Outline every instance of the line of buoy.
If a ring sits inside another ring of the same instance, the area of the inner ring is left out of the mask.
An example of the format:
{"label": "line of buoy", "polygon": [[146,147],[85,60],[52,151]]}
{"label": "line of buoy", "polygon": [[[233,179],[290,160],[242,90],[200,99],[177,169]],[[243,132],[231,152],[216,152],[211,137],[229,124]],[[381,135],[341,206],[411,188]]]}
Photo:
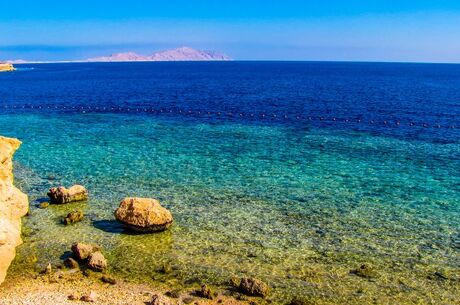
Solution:
{"label": "line of buoy", "polygon": [[64,106],[56,105],[52,106],[17,105],[2,105],[0,108],[7,109],[30,109],[69,110],[79,111],[83,113],[94,112],[143,112],[150,113],[171,114],[176,113],[185,115],[214,116],[222,117],[226,116],[231,118],[236,117],[244,118],[244,117],[264,119],[288,120],[292,119],[324,122],[336,122],[360,124],[366,123],[370,125],[382,125],[388,127],[398,127],[403,126],[440,129],[456,129],[460,127],[460,125],[444,125],[437,123],[434,124],[410,122],[404,123],[400,120],[383,120],[379,121],[373,120],[365,120],[361,118],[345,118],[335,117],[313,116],[303,116],[299,115],[291,116],[284,114],[281,115],[276,113],[266,114],[268,113],[249,113],[225,111],[218,111],[188,110],[177,108],[166,109],[162,108],[143,108],[145,107],[134,108],[128,107],[100,106]]}

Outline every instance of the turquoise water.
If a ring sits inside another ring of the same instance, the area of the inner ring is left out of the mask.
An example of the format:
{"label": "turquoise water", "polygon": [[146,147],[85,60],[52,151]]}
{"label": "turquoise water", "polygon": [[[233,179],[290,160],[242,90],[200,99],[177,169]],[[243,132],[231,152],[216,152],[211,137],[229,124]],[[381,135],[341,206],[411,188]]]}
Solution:
{"label": "turquoise water", "polygon": [[[31,70],[0,75],[0,134],[21,139],[23,144],[15,156],[16,184],[30,196],[31,215],[24,219],[24,243],[19,249],[9,276],[27,276],[27,271],[43,268],[48,262],[59,264],[75,241],[102,244],[112,273],[128,280],[160,284],[169,287],[190,288],[204,282],[225,291],[229,279],[235,276],[253,276],[265,281],[273,288],[266,302],[284,304],[293,297],[303,297],[315,304],[459,304],[460,294],[460,140],[458,114],[460,67],[453,65],[351,64],[341,63],[266,63],[184,64],[107,64],[37,65]],[[157,198],[173,213],[175,221],[171,229],[160,234],[130,235],[112,216],[121,199],[132,196]],[[36,207],[51,186],[81,184],[89,189],[90,201],[40,209]],[[61,225],[61,218],[74,209],[82,209],[86,216],[84,221],[68,227]],[[352,272],[364,263],[374,268],[370,278],[358,276]],[[172,272],[162,272],[166,265]]]}
{"label": "turquoise water", "polygon": [[[173,285],[185,285],[198,280],[218,284],[233,276],[247,274],[264,279],[274,287],[273,300],[282,300],[294,295],[314,296],[325,290],[330,300],[356,299],[356,285],[365,286],[369,294],[382,297],[400,286],[399,280],[416,287],[401,296],[412,300],[428,298],[420,292],[443,284],[426,278],[438,271],[458,278],[459,262],[459,144],[439,144],[406,141],[351,132],[336,132],[322,129],[300,130],[290,127],[236,124],[208,124],[128,115],[64,115],[52,118],[44,115],[0,115],[2,134],[18,137],[25,142],[16,156],[16,178],[20,187],[31,195],[32,215],[24,222],[33,232],[19,252],[25,262],[32,252],[38,257],[38,263],[55,262],[76,241],[94,242],[104,246],[114,272],[141,280],[157,279]],[[127,235],[114,220],[113,212],[121,199],[128,196],[158,197],[176,218],[171,231],[154,235]],[[88,203],[56,206],[43,210],[34,207],[34,200],[44,197],[48,188],[54,185],[71,185],[77,183],[84,184],[92,195]],[[362,263],[372,264],[380,274],[380,280],[368,281],[347,273]],[[60,218],[75,208],[82,208],[88,218],[83,222],[67,228],[60,224]],[[458,297],[458,285],[443,287],[437,298]],[[172,264],[174,274],[161,275],[162,264]],[[444,285],[452,285],[448,279]]]}

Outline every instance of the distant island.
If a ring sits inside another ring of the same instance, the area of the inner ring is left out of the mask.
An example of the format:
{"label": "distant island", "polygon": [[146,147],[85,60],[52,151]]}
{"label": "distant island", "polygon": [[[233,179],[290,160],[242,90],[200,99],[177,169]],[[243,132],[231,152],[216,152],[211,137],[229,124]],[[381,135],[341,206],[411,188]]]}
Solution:
{"label": "distant island", "polygon": [[175,49],[156,52],[151,55],[146,56],[131,52],[113,54],[109,56],[105,57],[91,58],[86,61],[93,62],[108,62],[153,61],[225,61],[232,60],[228,55],[221,53],[213,51],[207,51],[199,50],[188,47],[183,47]]}
{"label": "distant island", "polygon": [[16,60],[11,60],[6,62],[13,64],[30,63],[65,62],[152,62],[175,61],[229,61],[233,59],[226,54],[214,51],[208,51],[195,49],[188,47],[182,47],[174,49],[156,52],[150,55],[141,55],[134,52],[115,53],[107,56],[92,58],[81,60],[59,61],[38,61]]}

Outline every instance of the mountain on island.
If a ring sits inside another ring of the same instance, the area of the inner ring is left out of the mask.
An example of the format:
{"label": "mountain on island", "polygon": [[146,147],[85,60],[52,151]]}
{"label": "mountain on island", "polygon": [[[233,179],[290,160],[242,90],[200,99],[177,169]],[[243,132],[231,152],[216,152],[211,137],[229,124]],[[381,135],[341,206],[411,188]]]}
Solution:
{"label": "mountain on island", "polygon": [[113,54],[109,56],[88,59],[87,61],[92,62],[120,62],[143,61],[226,61],[233,60],[225,54],[213,51],[207,51],[199,50],[188,47],[182,47],[176,49],[156,52],[151,55],[146,56],[131,52]]}

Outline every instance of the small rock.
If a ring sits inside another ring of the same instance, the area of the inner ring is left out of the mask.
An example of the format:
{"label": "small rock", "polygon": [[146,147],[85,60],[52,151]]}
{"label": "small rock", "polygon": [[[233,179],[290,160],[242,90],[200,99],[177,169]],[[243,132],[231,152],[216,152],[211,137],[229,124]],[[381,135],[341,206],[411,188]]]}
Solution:
{"label": "small rock", "polygon": [[433,274],[428,276],[428,279],[435,280],[448,280],[449,278],[444,272],[440,271],[435,271]]}
{"label": "small rock", "polygon": [[173,217],[169,210],[161,206],[159,201],[155,199],[145,198],[126,198],[121,201],[119,207],[115,213],[115,218],[131,230],[143,233],[149,233],[163,231],[167,229],[173,222]]}
{"label": "small rock", "polygon": [[147,304],[150,305],[171,305],[171,303],[168,298],[160,294],[155,294],[154,296],[153,294],[152,300]]}
{"label": "small rock", "polygon": [[231,286],[235,288],[239,288],[241,281],[241,279],[234,277],[232,277],[229,282]]}
{"label": "small rock", "polygon": [[73,293],[73,294],[68,295],[68,300],[78,300],[79,298],[77,294]]}
{"label": "small rock", "polygon": [[79,260],[84,260],[86,259],[93,253],[101,250],[99,246],[81,243],[77,243],[72,245],[71,249],[74,256]]}
{"label": "small rock", "polygon": [[170,263],[164,263],[162,266],[161,271],[160,269],[161,273],[166,274],[170,274],[172,271],[172,267]]}
{"label": "small rock", "polygon": [[37,206],[41,209],[44,209],[49,207],[50,203],[48,202],[42,202]]}
{"label": "small rock", "polygon": [[97,294],[93,291],[91,291],[89,295],[83,295],[80,299],[81,301],[86,302],[95,302],[97,298]]}
{"label": "small rock", "polygon": [[269,289],[268,285],[263,282],[260,280],[252,278],[242,278],[239,287],[239,289],[241,292],[251,296],[257,296],[264,297],[268,295]]}
{"label": "small rock", "polygon": [[191,297],[187,297],[185,298],[181,301],[185,304],[191,304],[194,300],[195,299]]}
{"label": "small rock", "polygon": [[96,275],[97,273],[90,269],[84,269],[82,273],[85,277],[91,278],[92,277],[96,277]]}
{"label": "small rock", "polygon": [[107,267],[107,261],[103,255],[100,251],[99,251],[92,253],[89,258],[88,267],[94,271],[100,272],[106,269]]}
{"label": "small rock", "polygon": [[181,291],[177,289],[175,290],[169,291],[164,294],[167,296],[173,298],[179,298],[181,293]]}
{"label": "small rock", "polygon": [[202,285],[200,290],[197,290],[196,293],[199,296],[203,298],[211,299],[215,298],[214,297],[212,290],[206,285]]}
{"label": "small rock", "polygon": [[79,264],[75,259],[71,258],[67,258],[64,262],[65,266],[69,268],[70,269],[77,269],[79,268]]}
{"label": "small rock", "polygon": [[84,215],[82,211],[78,210],[79,211],[74,211],[68,214],[63,220],[63,224],[66,225],[72,224],[78,222],[79,222],[83,219]]}
{"label": "small rock", "polygon": [[105,275],[101,277],[101,281],[105,283],[107,283],[113,285],[117,284],[117,282],[115,278]]}
{"label": "small rock", "polygon": [[358,268],[354,270],[351,271],[351,273],[364,278],[372,278],[377,276],[377,274],[373,267],[367,264],[363,264]]}
{"label": "small rock", "polygon": [[68,189],[62,186],[58,187],[51,188],[47,194],[52,204],[64,204],[72,202],[83,201],[88,199],[88,192],[85,187],[79,185],[75,185]]}
{"label": "small rock", "polygon": [[299,298],[295,298],[291,300],[288,304],[289,305],[312,305],[315,304],[310,301],[306,299]]}
{"label": "small rock", "polygon": [[50,262],[46,267],[43,272],[45,274],[51,274],[52,272],[52,267]]}

